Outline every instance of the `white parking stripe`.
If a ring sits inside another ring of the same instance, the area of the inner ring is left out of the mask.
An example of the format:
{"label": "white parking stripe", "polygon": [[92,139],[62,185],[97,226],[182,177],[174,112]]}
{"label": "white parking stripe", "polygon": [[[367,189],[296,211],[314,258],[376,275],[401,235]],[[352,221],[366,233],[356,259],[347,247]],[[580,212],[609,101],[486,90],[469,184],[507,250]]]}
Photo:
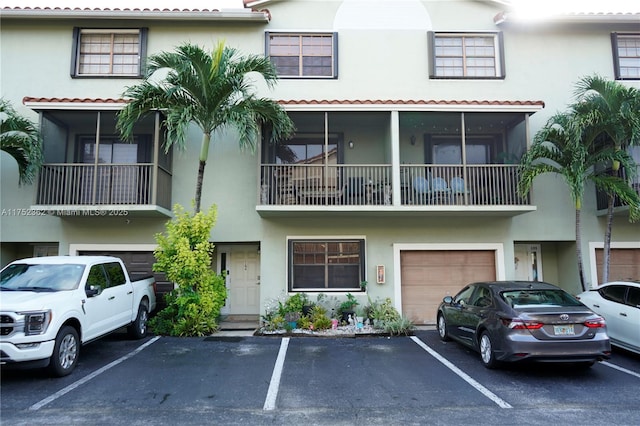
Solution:
{"label": "white parking stripe", "polygon": [[287,350],[290,338],[287,337],[282,339],[280,348],[274,369],[272,375],[269,388],[264,405],[263,410],[274,410],[275,408],[278,391],[283,368]]}
{"label": "white parking stripe", "polygon": [[108,370],[113,367],[135,355],[159,339],[161,336],[156,336],[133,351],[114,361],[88,375],[66,387],[39,402],[29,407],[29,410],[35,411],[39,409],[78,387]]}
{"label": "white parking stripe", "polygon": [[605,365],[609,367],[620,371],[636,377],[640,378],[640,374],[635,372],[619,366],[605,361],[601,361],[600,364]]}
{"label": "white parking stripe", "polygon": [[513,408],[511,405],[497,396],[461,370],[439,354],[415,336],[411,336],[411,339],[431,355],[464,380],[485,396],[502,408]]}

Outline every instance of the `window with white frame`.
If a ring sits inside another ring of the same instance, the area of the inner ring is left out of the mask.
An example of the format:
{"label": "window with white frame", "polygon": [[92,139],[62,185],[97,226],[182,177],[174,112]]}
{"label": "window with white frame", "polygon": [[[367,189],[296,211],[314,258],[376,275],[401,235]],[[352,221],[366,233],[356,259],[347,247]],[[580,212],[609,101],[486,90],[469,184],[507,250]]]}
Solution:
{"label": "window with white frame", "polygon": [[640,79],[640,34],[634,34],[612,33],[612,41],[615,77],[617,80],[634,79]]}
{"label": "window with white frame", "polygon": [[364,279],[365,264],[364,259],[364,240],[358,239],[291,239],[288,246],[289,286],[289,291],[361,291],[360,284]]}
{"label": "window with white frame", "polygon": [[275,67],[280,78],[337,78],[337,33],[278,33],[266,32],[266,53]]}
{"label": "window with white frame", "polygon": [[504,78],[504,59],[501,33],[443,33],[429,32],[430,60],[430,78],[458,78],[465,79]]}
{"label": "window with white frame", "polygon": [[74,28],[74,53],[71,74],[75,77],[100,77],[104,76],[115,77],[142,77],[142,58],[144,58],[146,41],[146,29],[96,29]]}

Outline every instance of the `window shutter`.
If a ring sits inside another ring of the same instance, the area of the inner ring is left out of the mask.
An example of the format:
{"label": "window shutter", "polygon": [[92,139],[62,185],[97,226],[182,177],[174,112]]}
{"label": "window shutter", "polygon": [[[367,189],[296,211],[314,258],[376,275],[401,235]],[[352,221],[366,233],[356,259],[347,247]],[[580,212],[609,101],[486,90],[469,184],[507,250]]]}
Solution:
{"label": "window shutter", "polygon": [[435,35],[433,31],[428,31],[427,35],[428,35],[428,58],[429,78],[435,78]]}
{"label": "window shutter", "polygon": [[73,37],[72,44],[71,60],[70,69],[70,76],[74,78],[77,74],[77,66],[79,54],[80,38],[80,28],[74,26],[72,36]]}

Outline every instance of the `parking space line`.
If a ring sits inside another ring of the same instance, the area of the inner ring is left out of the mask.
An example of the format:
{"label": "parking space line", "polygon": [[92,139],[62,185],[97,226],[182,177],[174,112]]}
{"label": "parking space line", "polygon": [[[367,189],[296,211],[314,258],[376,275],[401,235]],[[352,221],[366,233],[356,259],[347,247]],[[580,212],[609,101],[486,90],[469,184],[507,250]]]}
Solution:
{"label": "parking space line", "polygon": [[290,338],[287,337],[282,339],[280,348],[274,368],[264,405],[263,410],[269,411],[275,409],[276,401],[281,377],[287,350]]}
{"label": "parking space line", "polygon": [[35,411],[50,403],[87,382],[124,361],[132,357],[159,339],[160,339],[160,336],[156,336],[133,351],[110,363],[77,381],[71,384],[37,403],[29,407],[29,411]]}
{"label": "parking space line", "polygon": [[411,336],[412,340],[440,362],[481,393],[502,408],[513,408],[510,404],[500,398],[461,370],[439,354],[415,336]]}
{"label": "parking space line", "polygon": [[603,361],[599,363],[601,364],[620,371],[633,376],[640,378],[640,373],[635,372],[619,366],[608,362],[607,361]]}

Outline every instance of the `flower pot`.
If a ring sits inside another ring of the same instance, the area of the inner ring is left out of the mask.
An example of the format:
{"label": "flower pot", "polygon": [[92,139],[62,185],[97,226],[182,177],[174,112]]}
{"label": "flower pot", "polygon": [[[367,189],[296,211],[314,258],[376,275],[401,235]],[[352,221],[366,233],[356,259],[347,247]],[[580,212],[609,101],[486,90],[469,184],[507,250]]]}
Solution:
{"label": "flower pot", "polygon": [[349,324],[348,320],[350,315],[352,319],[355,323],[355,311],[349,310],[345,311],[342,311],[342,322]]}

